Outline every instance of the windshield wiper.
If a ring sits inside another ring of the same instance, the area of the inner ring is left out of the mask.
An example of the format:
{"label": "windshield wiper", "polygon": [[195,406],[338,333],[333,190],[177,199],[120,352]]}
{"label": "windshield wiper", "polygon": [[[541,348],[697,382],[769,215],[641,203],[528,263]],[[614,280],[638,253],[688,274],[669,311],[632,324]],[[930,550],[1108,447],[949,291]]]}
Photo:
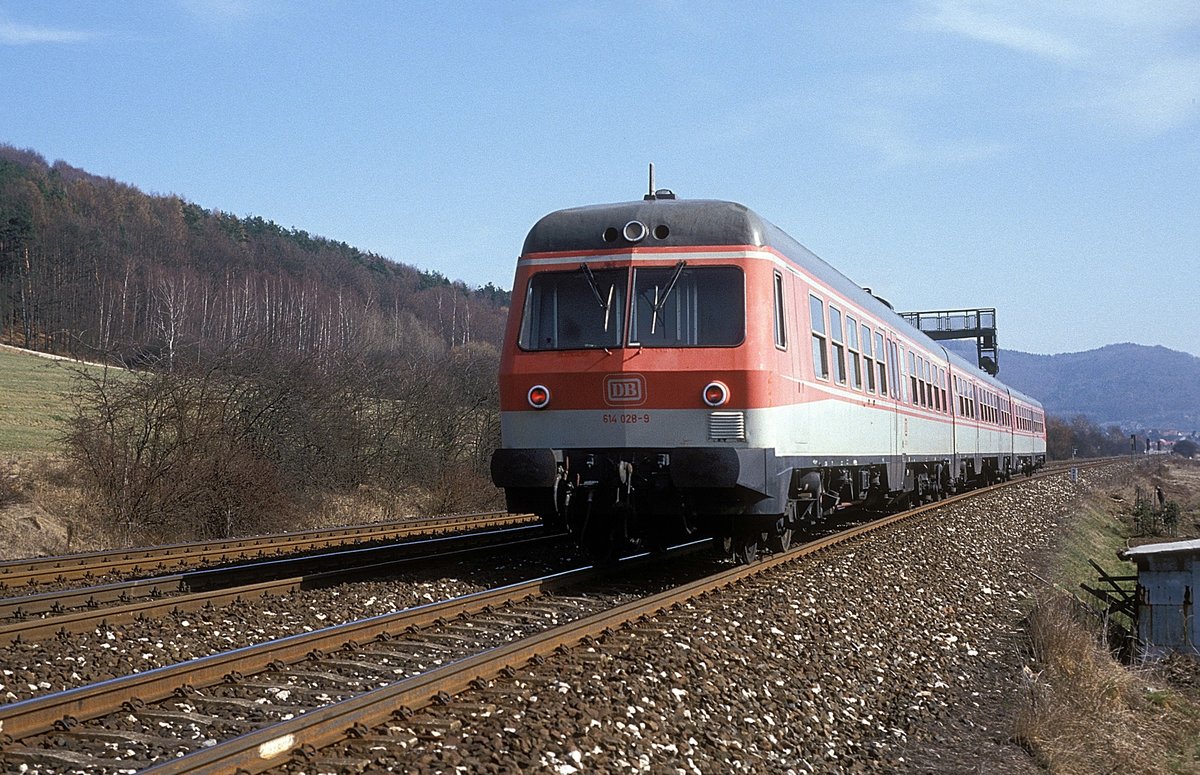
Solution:
{"label": "windshield wiper", "polygon": [[659,293],[659,286],[655,285],[655,298],[651,305],[652,315],[651,328],[650,332],[653,336],[656,330],[656,323],[662,309],[665,305],[679,278],[686,262],[681,260],[676,265],[673,273],[665,289],[660,298]]}
{"label": "windshield wiper", "polygon": [[613,297],[615,292],[615,284],[611,285],[608,293],[607,302],[603,297],[593,272],[587,264],[581,264],[580,269],[585,275],[591,289],[598,304],[604,311],[604,325],[603,330],[607,333],[609,327]]}

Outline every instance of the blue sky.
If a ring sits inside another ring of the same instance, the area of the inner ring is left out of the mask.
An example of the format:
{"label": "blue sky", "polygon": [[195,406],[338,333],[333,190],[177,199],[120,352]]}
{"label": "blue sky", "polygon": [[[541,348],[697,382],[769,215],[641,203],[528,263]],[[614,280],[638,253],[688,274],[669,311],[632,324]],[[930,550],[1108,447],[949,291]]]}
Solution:
{"label": "blue sky", "polygon": [[1078,351],[1124,340],[1200,353],[1200,2],[918,0],[887,2],[285,2],[281,0],[145,0],[133,3],[0,1],[0,140],[155,193],[177,195],[207,208],[263,217],[476,284],[508,286],[525,232],[540,215],[564,207],[641,198],[650,161],[659,183],[685,197],[735,199],[759,211],[860,284],[871,286],[902,310],[996,306],[1001,347],[1044,353]]}

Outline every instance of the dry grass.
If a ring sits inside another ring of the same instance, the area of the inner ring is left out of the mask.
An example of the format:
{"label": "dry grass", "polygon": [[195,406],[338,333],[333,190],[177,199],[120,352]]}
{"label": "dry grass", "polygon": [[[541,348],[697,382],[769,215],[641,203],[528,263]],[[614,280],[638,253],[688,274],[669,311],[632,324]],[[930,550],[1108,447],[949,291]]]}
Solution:
{"label": "dry grass", "polygon": [[0,470],[0,509],[12,505],[24,502],[26,498],[24,493],[19,475],[14,471],[4,470]]}
{"label": "dry grass", "polygon": [[350,493],[339,493],[323,495],[313,506],[309,523],[312,528],[394,521],[410,516],[423,515],[420,506],[421,498],[394,494],[388,491],[363,486]]}
{"label": "dry grass", "polygon": [[1099,773],[1162,773],[1198,771],[1176,768],[1179,747],[1190,724],[1193,735],[1200,730],[1188,716],[1148,700],[1148,676],[1119,665],[1100,643],[1095,620],[1085,622],[1076,603],[1058,595],[1038,601],[1030,617],[1031,666],[1025,676],[1026,695],[1014,734],[1049,772],[1064,775]]}
{"label": "dry grass", "polygon": [[1157,471],[1150,484],[1154,486],[1161,486],[1167,500],[1177,503],[1180,508],[1179,539],[1200,535],[1200,459],[1189,460],[1173,456],[1170,464]]}
{"label": "dry grass", "polygon": [[69,468],[63,462],[46,455],[0,455],[0,533],[6,537],[0,545],[0,560],[95,550],[113,545],[111,537],[99,534],[94,527],[98,522],[90,516],[90,501],[81,490]]}
{"label": "dry grass", "polygon": [[[0,545],[0,560],[100,550],[130,544],[119,535],[104,532],[100,527],[105,522],[94,512],[95,506],[66,462],[50,456],[33,454],[0,455],[0,535],[7,537]],[[352,492],[326,495],[303,504],[301,510],[292,515],[285,529],[294,530],[388,521],[442,513],[431,506],[439,501],[435,495],[415,488],[399,493],[363,486]],[[477,509],[465,508],[461,511],[486,510],[486,506]],[[133,543],[145,543],[134,538]]]}

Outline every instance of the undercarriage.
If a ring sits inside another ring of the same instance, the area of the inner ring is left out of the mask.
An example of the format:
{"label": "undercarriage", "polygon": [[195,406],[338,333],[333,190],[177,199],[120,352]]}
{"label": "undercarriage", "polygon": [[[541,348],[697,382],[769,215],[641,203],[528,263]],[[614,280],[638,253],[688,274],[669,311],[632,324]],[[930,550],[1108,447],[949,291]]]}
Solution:
{"label": "undercarriage", "polygon": [[[1031,473],[1039,461],[998,456],[851,465],[829,465],[801,468],[767,450],[752,455],[694,450],[506,450],[493,465],[493,478],[506,489],[509,510],[536,512],[548,526],[569,532],[591,562],[609,563],[636,551],[657,551],[685,541],[710,538],[720,554],[744,563],[752,562],[765,552],[783,552],[817,523],[829,521],[848,508],[880,514],[935,501],[961,491],[1006,480],[1016,473]],[[766,461],[764,471],[747,470],[757,461]]]}

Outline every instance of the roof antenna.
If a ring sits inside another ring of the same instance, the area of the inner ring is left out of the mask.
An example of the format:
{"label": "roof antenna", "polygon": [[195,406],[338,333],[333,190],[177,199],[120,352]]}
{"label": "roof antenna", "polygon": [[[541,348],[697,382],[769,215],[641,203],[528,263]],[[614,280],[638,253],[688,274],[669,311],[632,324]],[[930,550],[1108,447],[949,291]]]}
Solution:
{"label": "roof antenna", "polygon": [[654,172],[654,165],[651,161],[649,164],[649,192],[644,196],[644,200],[649,201],[660,199],[676,199],[675,193],[668,189],[655,189]]}

